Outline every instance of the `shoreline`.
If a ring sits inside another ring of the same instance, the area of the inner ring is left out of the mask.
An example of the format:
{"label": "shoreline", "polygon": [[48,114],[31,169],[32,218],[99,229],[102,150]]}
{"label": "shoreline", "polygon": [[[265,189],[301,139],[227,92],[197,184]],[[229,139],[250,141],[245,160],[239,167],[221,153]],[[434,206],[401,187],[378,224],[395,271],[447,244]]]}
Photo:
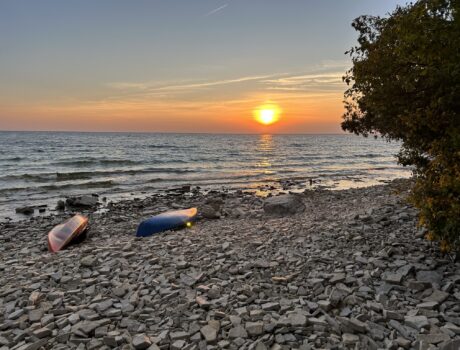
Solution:
{"label": "shoreline", "polygon": [[[389,348],[454,349],[460,342],[460,265],[440,255],[436,247],[423,238],[423,231],[416,229],[416,210],[405,203],[404,198],[410,188],[410,180],[396,180],[386,185],[336,191],[326,190],[310,190],[298,195],[306,209],[291,215],[276,216],[263,210],[264,199],[242,191],[223,193],[216,191],[194,196],[180,194],[117,202],[110,205],[109,211],[91,214],[87,240],[54,254],[46,252],[46,233],[70,214],[0,223],[0,275],[4,283],[0,287],[0,349],[110,349],[256,349]],[[134,237],[136,227],[141,220],[159,212],[198,205],[202,216],[191,229],[173,231],[142,239]]]}
{"label": "shoreline", "polygon": [[[205,196],[209,193],[219,192],[229,194],[242,192],[251,194],[261,198],[286,193],[300,193],[311,190],[339,191],[384,185],[396,181],[410,181],[411,177],[402,177],[391,179],[360,180],[346,176],[339,180],[326,179],[326,181],[316,178],[286,178],[265,182],[252,182],[244,183],[203,185],[199,184],[176,184],[168,187],[150,188],[134,191],[91,193],[76,195],[55,196],[38,202],[34,204],[28,204],[9,206],[10,210],[0,215],[0,222],[16,222],[26,220],[34,220],[39,217],[46,218],[60,216],[81,210],[89,214],[100,211],[105,212],[112,205],[117,203],[144,200],[150,198],[160,198],[173,195],[178,192],[187,193],[194,196]],[[59,208],[61,202],[82,197],[93,197],[98,200],[95,206],[65,206],[65,209]],[[182,190],[189,187],[189,190]]]}

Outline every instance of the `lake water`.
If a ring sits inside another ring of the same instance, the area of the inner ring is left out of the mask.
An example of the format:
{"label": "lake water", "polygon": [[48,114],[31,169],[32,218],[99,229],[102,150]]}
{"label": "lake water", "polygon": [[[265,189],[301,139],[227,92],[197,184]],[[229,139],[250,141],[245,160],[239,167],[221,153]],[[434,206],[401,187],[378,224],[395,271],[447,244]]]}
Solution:
{"label": "lake water", "polygon": [[284,181],[291,180],[297,183],[299,188],[310,187],[310,179],[314,179],[314,186],[326,186],[337,189],[372,185],[397,178],[410,176],[410,170],[397,165],[395,157],[400,145],[379,139],[358,137],[353,135],[250,135],[102,133],[20,132],[0,132],[0,217],[14,216],[14,208],[23,205],[34,205],[47,204],[53,209],[57,201],[69,195],[96,193],[111,198],[121,198],[159,191],[169,188],[188,184],[208,188],[236,188],[264,190],[267,186],[281,188]]}

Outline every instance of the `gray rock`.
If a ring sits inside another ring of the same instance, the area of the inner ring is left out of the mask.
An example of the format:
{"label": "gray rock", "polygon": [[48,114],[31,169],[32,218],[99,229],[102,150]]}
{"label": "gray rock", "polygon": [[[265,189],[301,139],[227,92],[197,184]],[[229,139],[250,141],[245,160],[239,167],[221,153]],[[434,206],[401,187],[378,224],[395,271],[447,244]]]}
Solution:
{"label": "gray rock", "polygon": [[88,256],[83,257],[80,261],[81,266],[88,267],[92,267],[94,266],[97,259],[96,257],[92,255],[88,255]]}
{"label": "gray rock", "polygon": [[136,334],[132,339],[132,344],[136,350],[137,349],[143,350],[149,348],[152,344],[152,343],[149,337],[148,337],[144,334]]}
{"label": "gray rock", "polygon": [[236,338],[247,338],[248,334],[246,330],[240,325],[239,325],[230,329],[229,333],[228,334],[229,338],[235,339]]}
{"label": "gray rock", "polygon": [[335,273],[331,278],[329,281],[332,285],[333,284],[345,281],[346,277],[346,274],[344,273]]}
{"label": "gray rock", "polygon": [[199,208],[199,212],[202,217],[206,219],[216,219],[220,218],[220,214],[215,208],[210,205],[204,205]]}
{"label": "gray rock", "polygon": [[78,332],[82,332],[84,335],[89,336],[93,333],[95,329],[99,327],[110,323],[110,319],[101,319],[103,320],[91,321],[82,321],[74,325],[72,328],[73,333],[78,335]]}
{"label": "gray rock", "polygon": [[15,209],[16,213],[22,214],[25,215],[32,215],[34,212],[34,208],[29,206],[25,206],[23,207],[19,207]]}
{"label": "gray rock", "polygon": [[420,330],[421,329],[429,326],[429,322],[427,317],[425,316],[405,316],[404,318],[405,324],[409,326],[410,327]]}
{"label": "gray rock", "polygon": [[439,273],[435,271],[427,270],[421,270],[416,273],[416,279],[420,282],[425,282],[430,283],[436,285],[440,285],[442,280],[442,275]]}
{"label": "gray rock", "polygon": [[276,302],[270,302],[261,305],[262,309],[266,311],[276,311],[280,309],[280,304]]}
{"label": "gray rock", "polygon": [[439,305],[439,303],[434,301],[429,301],[427,302],[421,303],[416,305],[417,308],[421,309],[425,309],[432,310],[438,307]]}
{"label": "gray rock", "polygon": [[65,202],[62,200],[58,200],[57,204],[56,205],[56,210],[62,211],[65,210]]}
{"label": "gray rock", "polygon": [[350,293],[350,291],[344,288],[336,287],[334,287],[331,292],[331,293],[329,297],[330,304],[335,307],[336,306],[340,304]]}
{"label": "gray rock", "polygon": [[359,336],[352,334],[348,333],[344,333],[343,335],[342,333],[342,340],[345,345],[351,345],[355,344],[359,342]]}
{"label": "gray rock", "polygon": [[439,290],[434,290],[432,294],[423,300],[427,302],[432,302],[443,303],[448,298],[450,294],[446,292]]}
{"label": "gray rock", "polygon": [[203,297],[197,296],[196,299],[197,304],[202,308],[204,309],[208,309],[211,305],[211,303]]}
{"label": "gray rock", "polygon": [[429,344],[438,344],[444,342],[450,341],[450,337],[446,334],[442,333],[437,333],[433,334],[422,334],[418,335],[417,340],[424,343]]}
{"label": "gray rock", "polygon": [[256,336],[260,335],[264,333],[264,323],[262,322],[246,322],[245,328],[247,332],[250,336]]}
{"label": "gray rock", "polygon": [[302,327],[306,325],[307,323],[307,318],[305,315],[295,312],[282,317],[278,322],[279,325],[284,326]]}
{"label": "gray rock", "polygon": [[306,207],[299,195],[283,195],[279,196],[271,197],[265,199],[264,203],[263,208],[266,214],[276,216],[282,216],[295,214],[304,211]]}
{"label": "gray rock", "polygon": [[23,347],[22,347],[18,349],[25,350],[38,350],[43,347],[45,347],[48,343],[48,339],[41,339],[32,343],[27,344]]}
{"label": "gray rock", "polygon": [[354,318],[337,317],[337,319],[344,330],[344,332],[355,333],[366,333],[367,329],[366,324],[362,322],[355,318]]}
{"label": "gray rock", "polygon": [[178,340],[171,344],[171,345],[170,349],[173,350],[179,350],[183,348],[186,344],[187,343],[183,340]]}
{"label": "gray rock", "polygon": [[24,309],[19,309],[15,311],[8,315],[8,319],[12,320],[16,320],[17,319],[25,313]]}
{"label": "gray rock", "polygon": [[217,329],[209,325],[206,325],[200,329],[200,331],[203,336],[208,344],[214,344],[217,340]]}
{"label": "gray rock", "polygon": [[397,332],[407,339],[415,339],[417,333],[413,328],[404,326],[397,321],[395,320],[390,320],[388,323],[390,327],[394,328]]}
{"label": "gray rock", "polygon": [[85,207],[89,208],[96,207],[98,204],[98,198],[95,196],[86,195],[82,196],[76,197],[71,197],[66,200],[66,204],[70,207]]}
{"label": "gray rock", "polygon": [[440,349],[441,350],[456,350],[460,349],[460,339],[455,339],[457,340],[452,340],[443,345]]}
{"label": "gray rock", "polygon": [[181,340],[187,340],[190,336],[191,335],[187,332],[182,331],[178,331],[176,332],[171,332],[170,334],[170,338],[172,341]]}
{"label": "gray rock", "polygon": [[385,281],[389,283],[396,284],[400,284],[402,280],[403,276],[403,274],[397,273],[387,273],[384,278]]}
{"label": "gray rock", "polygon": [[52,332],[49,328],[43,327],[45,328],[42,328],[38,329],[33,332],[34,336],[40,339],[43,338],[51,336]]}

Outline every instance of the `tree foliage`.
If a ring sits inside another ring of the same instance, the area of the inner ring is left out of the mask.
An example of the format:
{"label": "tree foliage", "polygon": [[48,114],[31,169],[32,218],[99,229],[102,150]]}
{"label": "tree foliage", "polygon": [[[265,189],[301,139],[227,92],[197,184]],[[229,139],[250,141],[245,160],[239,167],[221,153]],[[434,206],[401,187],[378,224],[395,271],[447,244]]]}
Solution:
{"label": "tree foliage", "polygon": [[354,20],[352,25],[359,32],[358,45],[348,52],[352,58],[353,66],[343,78],[349,86],[345,93],[345,111],[342,129],[361,135],[379,135],[390,140],[402,140],[402,147],[398,157],[401,164],[413,166],[417,181],[411,198],[420,210],[420,222],[429,229],[428,238],[440,240],[442,249],[447,250],[460,248],[460,0],[421,0],[397,9],[387,17],[362,16]]}

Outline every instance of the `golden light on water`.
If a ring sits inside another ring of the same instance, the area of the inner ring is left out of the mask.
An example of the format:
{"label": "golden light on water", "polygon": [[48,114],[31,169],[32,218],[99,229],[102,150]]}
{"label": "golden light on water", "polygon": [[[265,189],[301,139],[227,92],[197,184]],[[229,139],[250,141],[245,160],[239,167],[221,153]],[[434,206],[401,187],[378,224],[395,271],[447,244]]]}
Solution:
{"label": "golden light on water", "polygon": [[255,120],[259,123],[263,125],[270,125],[278,121],[279,120],[280,110],[276,105],[263,105],[255,110],[254,112],[255,116]]}

